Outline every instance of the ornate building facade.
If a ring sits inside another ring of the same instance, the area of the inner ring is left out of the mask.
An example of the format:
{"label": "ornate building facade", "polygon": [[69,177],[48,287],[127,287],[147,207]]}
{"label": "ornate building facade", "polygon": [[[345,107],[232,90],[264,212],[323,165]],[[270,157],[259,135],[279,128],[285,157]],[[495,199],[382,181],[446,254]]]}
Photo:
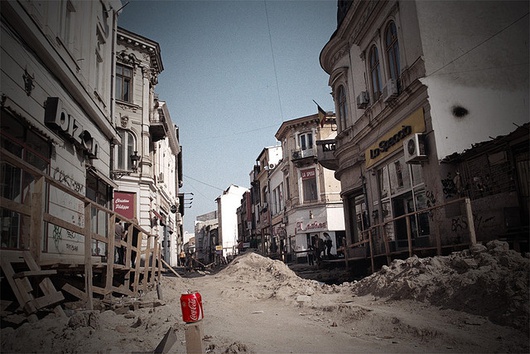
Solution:
{"label": "ornate building facade", "polygon": [[344,203],[348,244],[361,243],[372,234],[379,235],[379,251],[390,252],[411,247],[441,247],[488,240],[522,232],[528,227],[528,65],[528,17],[528,2],[392,1],[340,1],[338,2],[337,29],[320,53],[321,66],[328,74],[336,107],[338,132],[333,153],[325,155],[321,150],[321,162],[332,167],[341,184],[341,193]]}

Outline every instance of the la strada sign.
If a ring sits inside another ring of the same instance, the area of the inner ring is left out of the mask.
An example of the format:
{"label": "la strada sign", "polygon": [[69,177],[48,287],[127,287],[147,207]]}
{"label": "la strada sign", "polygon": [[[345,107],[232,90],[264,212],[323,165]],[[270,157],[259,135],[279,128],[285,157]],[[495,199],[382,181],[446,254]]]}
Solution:
{"label": "la strada sign", "polygon": [[367,149],[365,153],[366,165],[367,168],[374,164],[398,149],[402,148],[402,144],[398,142],[415,133],[423,133],[425,130],[425,124],[423,108],[419,108],[413,113],[402,121],[396,126],[391,129],[374,144]]}
{"label": "la strada sign", "polygon": [[114,211],[119,214],[128,219],[132,220],[135,216],[135,201],[136,193],[120,192],[114,191]]}

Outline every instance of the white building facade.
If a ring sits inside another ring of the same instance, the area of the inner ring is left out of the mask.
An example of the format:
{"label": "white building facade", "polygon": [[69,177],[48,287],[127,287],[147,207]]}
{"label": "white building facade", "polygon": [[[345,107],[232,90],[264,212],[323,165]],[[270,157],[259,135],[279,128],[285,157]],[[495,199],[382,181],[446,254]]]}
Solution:
{"label": "white building facade", "polygon": [[249,189],[231,184],[216,200],[217,204],[218,222],[218,237],[217,246],[222,249],[217,250],[222,257],[235,256],[238,243],[238,232],[237,209],[241,204],[241,199],[243,195]]}
{"label": "white building facade", "polygon": [[178,265],[178,254],[182,248],[181,217],[179,213],[179,188],[182,184],[181,163],[182,156],[176,128],[172,121],[166,103],[158,99],[155,90],[159,75],[163,70],[163,66],[159,44],[149,39],[118,27],[116,54],[116,69],[115,80],[116,104],[115,121],[122,143],[113,146],[113,165],[112,176],[118,186],[114,192],[115,210],[121,210],[123,216],[131,220],[136,219],[143,228],[152,232],[149,238],[141,241],[152,245],[156,242],[162,245],[162,254],[166,262],[173,266]]}
{"label": "white building facade", "polygon": [[326,233],[331,237],[333,244],[331,253],[336,254],[337,246],[341,244],[344,233],[344,215],[339,182],[335,177],[333,171],[319,164],[317,160],[317,140],[322,141],[333,139],[336,134],[336,124],[334,115],[329,114],[323,121],[319,115],[314,115],[293,119],[282,123],[275,136],[281,143],[283,154],[283,158],[276,168],[282,172],[285,206],[281,214],[282,218],[281,224],[286,225],[276,227],[275,232],[283,234],[285,238],[283,243],[288,260],[306,257],[313,236],[324,239]]}

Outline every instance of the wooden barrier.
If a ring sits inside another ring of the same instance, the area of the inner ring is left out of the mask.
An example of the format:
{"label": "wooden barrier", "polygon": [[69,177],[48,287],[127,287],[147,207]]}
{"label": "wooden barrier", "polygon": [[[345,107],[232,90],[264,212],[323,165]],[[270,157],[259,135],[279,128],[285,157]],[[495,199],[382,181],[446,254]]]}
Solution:
{"label": "wooden barrier", "polygon": [[[125,295],[137,295],[140,289],[146,290],[160,280],[162,267],[160,247],[157,236],[149,233],[134,222],[93,201],[2,148],[0,152],[0,161],[19,169],[21,174],[28,173],[34,180],[26,187],[31,190],[31,198],[29,206],[4,197],[0,197],[1,208],[9,210],[25,218],[29,218],[29,235],[24,235],[19,231],[18,238],[29,237],[24,249],[2,249],[2,259],[1,266],[20,306],[26,309],[26,313],[31,314],[44,305],[55,305],[62,300],[60,292],[55,291],[52,280],[55,275],[60,276],[62,272],[70,274],[77,272],[84,280],[84,289],[78,289],[78,282],[61,286],[63,290],[86,301],[87,308],[93,309],[93,294],[109,297],[115,292]],[[50,253],[46,247],[47,243],[45,239],[49,224],[79,235],[83,238],[84,253],[82,255],[65,253]],[[45,198],[52,187],[84,206],[80,213],[84,219],[84,225],[79,225],[48,212],[50,200]],[[128,223],[129,238],[116,244],[114,235],[115,221],[117,217]],[[36,276],[36,272],[42,279],[40,287],[46,298],[40,300],[34,296],[38,291],[28,286],[27,277]],[[97,216],[103,214],[107,227],[103,235],[92,229],[91,220],[93,213]],[[114,246],[121,246],[125,248],[125,265],[114,264]],[[95,241],[107,250],[105,255],[92,254],[92,246]],[[28,270],[15,273],[12,266],[17,263]],[[95,283],[95,270],[102,276],[103,282]],[[137,244],[133,245],[133,235],[136,231],[138,235]],[[142,241],[144,236],[148,237],[145,247]],[[52,266],[55,273],[49,271]],[[145,264],[140,264],[143,257]]]}

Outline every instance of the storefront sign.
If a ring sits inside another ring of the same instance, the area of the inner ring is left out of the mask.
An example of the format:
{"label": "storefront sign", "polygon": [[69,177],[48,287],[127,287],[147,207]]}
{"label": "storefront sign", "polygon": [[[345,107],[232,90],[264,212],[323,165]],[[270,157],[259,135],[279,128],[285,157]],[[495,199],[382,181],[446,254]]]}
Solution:
{"label": "storefront sign", "polygon": [[310,169],[304,170],[301,170],[301,176],[302,180],[312,179],[316,177],[316,173],[314,168]]}
{"label": "storefront sign", "polygon": [[99,143],[93,138],[89,130],[85,130],[79,119],[65,108],[61,100],[57,97],[48,97],[45,106],[45,124],[64,136],[87,154],[91,158],[97,158],[98,156]]}
{"label": "storefront sign", "polygon": [[297,233],[301,231],[313,231],[323,229],[323,230],[327,229],[327,223],[326,221],[322,222],[317,221],[313,221],[304,225],[304,223],[302,222],[297,222],[296,227],[296,231]]}
{"label": "storefront sign", "polygon": [[136,193],[118,192],[114,192],[114,211],[124,217],[132,220],[135,216],[135,208],[134,210],[135,203],[135,199]]}
{"label": "storefront sign", "polygon": [[408,136],[415,133],[421,133],[425,131],[425,124],[423,108],[419,108],[407,118],[400,122],[401,123],[391,129],[381,138],[374,144],[367,149],[365,153],[366,163],[366,167],[369,167],[382,159],[389,154],[402,148],[402,144],[398,143]]}

